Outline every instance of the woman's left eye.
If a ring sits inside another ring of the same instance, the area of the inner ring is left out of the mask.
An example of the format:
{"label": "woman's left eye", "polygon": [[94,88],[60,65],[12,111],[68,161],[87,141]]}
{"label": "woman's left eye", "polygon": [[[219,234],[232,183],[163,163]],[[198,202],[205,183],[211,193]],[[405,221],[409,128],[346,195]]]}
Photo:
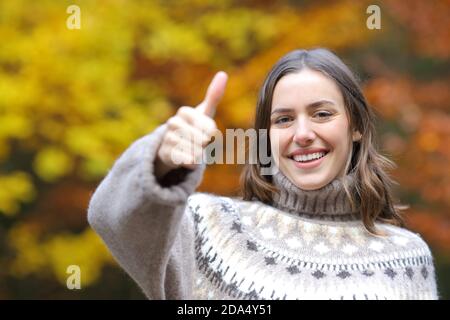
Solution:
{"label": "woman's left eye", "polygon": [[317,112],[316,115],[323,115],[318,117],[322,118],[327,117],[328,117],[332,115],[332,114],[327,112],[321,111],[323,112]]}

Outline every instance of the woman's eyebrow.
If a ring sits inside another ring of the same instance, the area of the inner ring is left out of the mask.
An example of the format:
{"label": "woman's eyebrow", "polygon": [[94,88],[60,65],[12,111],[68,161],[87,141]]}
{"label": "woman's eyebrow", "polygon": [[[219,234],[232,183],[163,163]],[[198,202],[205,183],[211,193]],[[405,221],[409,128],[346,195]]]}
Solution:
{"label": "woman's eyebrow", "polygon": [[[328,100],[320,100],[315,102],[314,102],[307,105],[306,108],[309,109],[315,109],[323,105],[324,104],[336,104],[332,101]],[[294,110],[291,108],[277,108],[271,112],[271,116],[272,115],[276,113],[279,113],[290,112]]]}
{"label": "woman's eyebrow", "polygon": [[309,109],[315,109],[323,105],[324,104],[330,104],[335,105],[334,101],[323,99],[318,101],[317,101],[307,105],[306,108]]}
{"label": "woman's eyebrow", "polygon": [[272,115],[276,113],[284,113],[291,112],[295,109],[289,108],[278,108],[274,110],[270,113]]}

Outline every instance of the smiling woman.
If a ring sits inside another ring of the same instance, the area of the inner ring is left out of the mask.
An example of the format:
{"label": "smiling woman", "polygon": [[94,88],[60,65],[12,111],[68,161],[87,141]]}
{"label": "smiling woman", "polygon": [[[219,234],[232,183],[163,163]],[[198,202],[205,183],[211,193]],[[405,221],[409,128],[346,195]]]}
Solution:
{"label": "smiling woman", "polygon": [[[336,84],[322,73],[305,68],[297,73],[292,73],[281,78],[274,90],[272,105],[272,119],[270,129],[270,139],[272,143],[272,149],[276,164],[291,181],[304,190],[313,190],[318,189],[328,184],[336,177],[345,175],[345,165],[350,154],[351,146],[349,142],[349,123],[342,96]],[[278,111],[287,110],[276,106],[291,105],[294,107],[287,113]],[[279,123],[280,118],[283,119],[283,114],[288,115],[284,117],[286,121]],[[310,159],[306,155],[315,155],[314,160]]]}
{"label": "smiling woman", "polygon": [[[95,192],[89,206],[88,218],[91,225],[101,236],[120,264],[140,286],[149,299],[438,299],[432,253],[420,236],[404,228],[398,207],[393,204],[390,179],[384,170],[393,164],[377,152],[375,145],[374,117],[353,75],[337,56],[325,49],[293,51],[281,58],[270,71],[261,89],[256,109],[255,128],[266,133],[256,137],[250,151],[268,145],[275,164],[273,176],[261,173],[273,164],[259,161],[245,165],[242,177],[242,198],[225,197],[206,193],[194,193],[204,174],[205,165],[195,166],[191,155],[176,149],[180,141],[193,146],[187,136],[198,135],[200,150],[208,145],[212,133],[216,127],[211,117],[225,89],[227,75],[219,71],[210,84],[204,101],[195,108],[182,107],[177,114],[150,134],[136,141],[117,161]],[[177,166],[170,157],[175,151],[183,161]],[[184,129],[186,134],[174,134]]]}
{"label": "smiling woman", "polygon": [[[318,190],[336,180],[340,181],[353,210],[358,211],[367,230],[374,234],[382,234],[374,229],[377,220],[400,226],[405,225],[399,212],[404,206],[394,204],[391,188],[395,182],[386,174],[386,169],[396,167],[394,163],[377,152],[375,137],[375,115],[367,103],[356,78],[346,65],[329,50],[319,48],[312,50],[295,50],[282,57],[270,71],[260,91],[254,126],[257,130],[268,129],[270,150],[273,160],[281,172],[281,176],[302,190]],[[273,203],[273,199],[279,192],[271,176],[260,175],[262,164],[247,164],[242,175],[242,192],[244,200],[257,199],[265,203]],[[349,177],[354,178],[351,186],[347,181]]]}

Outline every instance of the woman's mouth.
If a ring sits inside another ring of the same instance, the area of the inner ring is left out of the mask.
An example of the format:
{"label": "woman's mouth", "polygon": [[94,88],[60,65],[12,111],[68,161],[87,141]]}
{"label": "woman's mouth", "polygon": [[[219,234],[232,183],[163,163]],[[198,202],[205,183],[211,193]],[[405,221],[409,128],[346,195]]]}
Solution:
{"label": "woman's mouth", "polygon": [[319,152],[311,154],[305,155],[297,155],[289,157],[294,163],[296,167],[304,169],[308,169],[313,168],[318,166],[323,162],[324,158],[328,155],[329,151],[325,151],[327,152]]}

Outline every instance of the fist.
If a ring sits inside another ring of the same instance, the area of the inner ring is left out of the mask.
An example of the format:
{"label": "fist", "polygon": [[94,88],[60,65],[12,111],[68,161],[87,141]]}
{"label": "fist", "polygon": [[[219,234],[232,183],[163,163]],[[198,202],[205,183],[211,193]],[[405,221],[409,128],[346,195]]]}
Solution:
{"label": "fist", "polygon": [[167,124],[167,129],[157,153],[155,164],[155,173],[157,177],[161,177],[171,170],[182,167],[194,170],[202,161],[204,148],[208,145],[218,129],[216,124],[213,119],[217,106],[221,99],[225,91],[226,84],[228,77],[225,72],[220,71],[213,78],[208,88],[204,99],[200,104],[195,107],[184,106],[180,107],[175,115],[168,119]]}

